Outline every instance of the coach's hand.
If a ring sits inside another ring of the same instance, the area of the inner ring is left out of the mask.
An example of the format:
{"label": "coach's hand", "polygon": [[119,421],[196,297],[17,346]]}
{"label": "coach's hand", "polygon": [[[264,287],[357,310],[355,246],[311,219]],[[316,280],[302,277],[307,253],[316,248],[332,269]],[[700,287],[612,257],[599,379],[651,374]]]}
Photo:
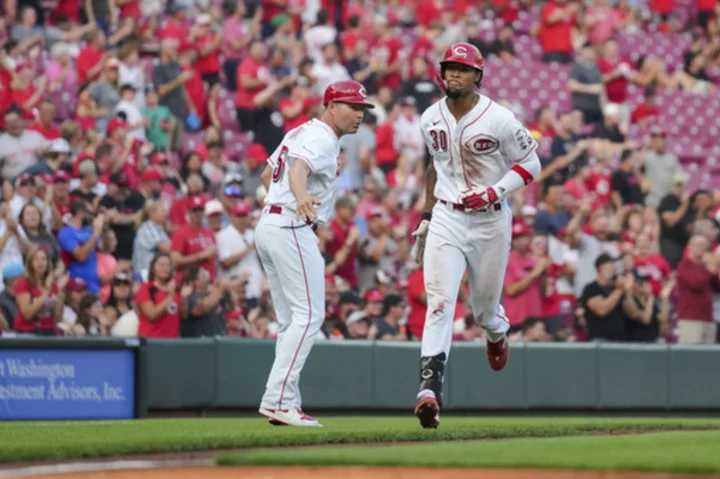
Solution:
{"label": "coach's hand", "polygon": [[321,202],[319,200],[308,195],[307,195],[297,199],[297,208],[296,213],[298,221],[299,220],[305,221],[307,223],[312,223],[317,217],[317,212],[315,206],[320,205]]}
{"label": "coach's hand", "polygon": [[411,235],[415,238],[415,242],[412,247],[410,254],[413,259],[418,265],[422,266],[424,254],[426,239],[429,229],[430,219],[422,219],[416,230]]}
{"label": "coach's hand", "polygon": [[493,186],[486,189],[474,188],[465,192],[461,196],[462,202],[466,209],[475,210],[486,208],[498,201],[499,197]]}

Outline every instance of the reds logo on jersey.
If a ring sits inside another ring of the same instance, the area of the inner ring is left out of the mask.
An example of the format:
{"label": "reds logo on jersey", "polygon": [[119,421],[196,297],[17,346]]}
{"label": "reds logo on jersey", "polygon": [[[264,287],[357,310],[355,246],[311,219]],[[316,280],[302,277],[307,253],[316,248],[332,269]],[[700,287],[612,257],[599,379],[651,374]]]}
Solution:
{"label": "reds logo on jersey", "polygon": [[522,150],[526,150],[528,148],[532,145],[534,140],[526,129],[520,129],[516,131],[515,135],[518,145]]}
{"label": "reds logo on jersey", "polygon": [[500,144],[499,140],[490,135],[482,134],[476,135],[466,142],[466,146],[476,155],[481,155],[493,153],[499,148]]}

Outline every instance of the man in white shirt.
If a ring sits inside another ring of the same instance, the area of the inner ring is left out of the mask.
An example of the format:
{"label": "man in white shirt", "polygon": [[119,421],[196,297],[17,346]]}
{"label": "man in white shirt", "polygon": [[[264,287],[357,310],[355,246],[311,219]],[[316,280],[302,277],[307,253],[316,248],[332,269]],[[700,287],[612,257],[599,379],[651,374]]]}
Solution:
{"label": "man in white shirt", "polygon": [[6,132],[0,135],[0,174],[9,179],[13,178],[37,163],[38,159],[49,145],[48,141],[39,133],[24,128],[22,118],[17,110],[11,109],[2,114]]}
{"label": "man in white shirt", "polygon": [[417,161],[422,160],[425,155],[425,145],[420,124],[420,116],[417,109],[417,103],[414,97],[406,97],[401,100],[400,104],[401,108],[401,112],[393,126],[395,132],[394,139],[397,143],[396,150],[406,157],[411,165],[415,165]]}
{"label": "man in white shirt", "polygon": [[217,233],[216,238],[220,267],[218,271],[218,277],[223,280],[229,280],[244,273],[248,275],[248,282],[246,286],[246,297],[250,306],[254,307],[262,293],[263,271],[255,247],[253,230],[250,226],[250,209],[245,202],[236,202],[231,211],[231,224],[227,226]]}
{"label": "man in white shirt", "polygon": [[323,62],[323,49],[325,45],[335,42],[337,38],[337,31],[330,20],[328,9],[319,9],[316,14],[312,16],[309,22],[306,19],[311,11],[306,3],[306,10],[303,14],[303,19],[306,23],[311,23],[315,22],[313,26],[308,29],[304,34],[305,43],[307,47],[307,53],[310,58],[317,63]]}
{"label": "man in white shirt", "polygon": [[311,71],[312,75],[317,78],[316,90],[316,94],[322,95],[331,83],[346,80],[350,80],[351,78],[346,68],[338,62],[338,47],[333,43],[326,43],[322,49],[322,60],[315,63]]}

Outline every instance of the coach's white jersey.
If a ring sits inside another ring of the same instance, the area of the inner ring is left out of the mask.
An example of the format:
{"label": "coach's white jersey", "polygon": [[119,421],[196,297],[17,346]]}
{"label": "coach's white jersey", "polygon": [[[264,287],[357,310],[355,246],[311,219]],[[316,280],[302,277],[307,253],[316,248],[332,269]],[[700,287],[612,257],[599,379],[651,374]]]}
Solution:
{"label": "coach's white jersey", "polygon": [[530,158],[536,148],[537,144],[528,131],[514,116],[510,110],[481,95],[475,107],[458,122],[448,109],[445,97],[431,106],[422,114],[421,123],[423,135],[428,148],[434,159],[437,181],[434,194],[439,199],[454,203],[461,203],[460,194],[471,188],[486,188],[492,186],[505,176],[512,167]]}
{"label": "coach's white jersey", "polygon": [[272,176],[269,190],[265,198],[265,205],[278,205],[294,215],[297,205],[296,200],[290,189],[288,171],[293,161],[305,161],[312,170],[307,180],[307,188],[309,195],[319,200],[321,204],[317,206],[318,217],[315,223],[319,224],[326,223],[333,212],[337,191],[336,186],[340,170],[339,159],[340,149],[339,140],[336,134],[329,125],[317,119],[313,119],[287,133],[280,145],[269,158],[268,162],[272,168]]}

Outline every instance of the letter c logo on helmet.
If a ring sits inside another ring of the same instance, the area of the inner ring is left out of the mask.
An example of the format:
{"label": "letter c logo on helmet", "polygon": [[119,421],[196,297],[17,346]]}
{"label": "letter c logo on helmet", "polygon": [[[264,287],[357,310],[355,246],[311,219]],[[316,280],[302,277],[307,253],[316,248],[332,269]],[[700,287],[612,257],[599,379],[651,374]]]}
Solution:
{"label": "letter c logo on helmet", "polygon": [[465,58],[467,57],[467,50],[464,46],[460,45],[461,46],[456,46],[452,48],[452,51],[454,55],[458,57]]}

